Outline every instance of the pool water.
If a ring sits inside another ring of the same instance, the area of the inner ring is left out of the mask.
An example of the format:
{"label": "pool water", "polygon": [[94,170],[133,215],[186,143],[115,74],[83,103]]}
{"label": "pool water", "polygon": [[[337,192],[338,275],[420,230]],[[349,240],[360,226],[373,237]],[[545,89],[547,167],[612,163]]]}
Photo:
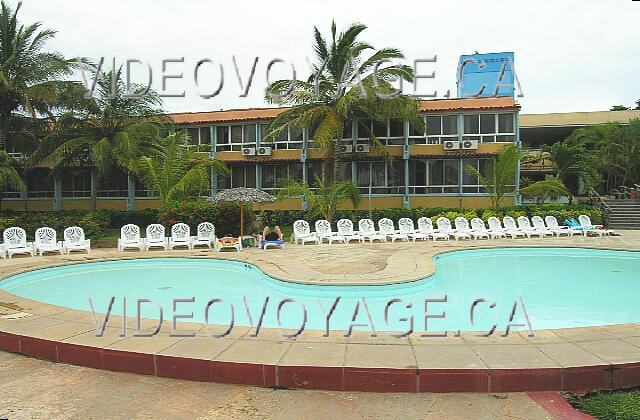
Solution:
{"label": "pool water", "polygon": [[90,297],[97,312],[105,313],[113,296],[112,314],[121,315],[125,296],[128,317],[136,317],[138,299],[148,299],[153,303],[141,303],[140,316],[158,319],[160,305],[165,320],[171,320],[174,313],[174,299],[187,299],[191,301],[176,303],[176,314],[193,314],[192,322],[204,322],[206,304],[214,298],[223,299],[209,307],[208,323],[229,325],[232,303],[235,326],[256,326],[264,306],[261,328],[301,328],[306,317],[305,329],[325,330],[329,313],[329,330],[347,331],[352,324],[354,330],[398,331],[486,331],[495,326],[497,331],[504,331],[508,324],[524,324],[511,330],[577,327],[640,322],[640,253],[619,251],[570,248],[495,248],[448,252],[435,257],[436,273],[416,282],[373,286],[341,286],[305,285],[273,279],[254,266],[246,263],[212,259],[178,258],[158,258],[85,263],[31,271],[0,280],[0,288],[18,296],[79,310],[91,310]]}

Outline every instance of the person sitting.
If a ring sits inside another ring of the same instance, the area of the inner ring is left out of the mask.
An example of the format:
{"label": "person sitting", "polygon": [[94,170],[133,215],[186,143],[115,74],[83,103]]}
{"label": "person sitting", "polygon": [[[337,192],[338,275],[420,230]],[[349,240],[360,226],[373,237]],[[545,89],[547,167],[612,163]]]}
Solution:
{"label": "person sitting", "polygon": [[263,230],[263,234],[262,237],[264,241],[282,241],[283,239],[283,234],[279,226],[275,226],[273,231],[272,232],[269,226],[265,226]]}

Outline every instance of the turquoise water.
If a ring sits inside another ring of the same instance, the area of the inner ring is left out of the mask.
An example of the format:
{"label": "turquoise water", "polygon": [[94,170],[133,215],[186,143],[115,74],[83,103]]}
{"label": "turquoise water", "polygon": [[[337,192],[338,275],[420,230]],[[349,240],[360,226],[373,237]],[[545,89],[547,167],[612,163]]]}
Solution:
{"label": "turquoise water", "polygon": [[[98,313],[106,311],[110,298],[115,297],[112,314],[122,314],[122,298],[126,296],[128,317],[136,316],[136,299],[149,299],[156,304],[141,304],[142,317],[158,318],[161,305],[165,321],[173,316],[173,299],[195,299],[193,303],[177,303],[177,314],[193,314],[193,322],[204,322],[207,302],[220,297],[224,302],[214,304],[209,312],[209,323],[229,325],[232,303],[234,308],[235,325],[250,326],[247,307],[255,327],[268,297],[261,327],[299,328],[304,320],[303,305],[306,310],[306,329],[326,329],[326,315],[334,302],[340,297],[329,320],[329,329],[346,331],[351,323],[364,325],[353,327],[358,330],[369,330],[372,324],[376,331],[408,331],[413,316],[413,331],[472,331],[489,330],[495,323],[497,331],[504,331],[516,302],[513,322],[526,324],[514,330],[576,327],[635,322],[640,322],[640,254],[632,252],[567,248],[501,248],[449,252],[435,257],[437,268],[435,274],[418,281],[394,285],[368,286],[316,286],[284,282],[271,278],[254,266],[245,263],[211,259],[167,258],[127,260],[79,264],[32,271],[0,281],[0,288],[19,296],[80,310],[90,310],[89,297]],[[428,303],[427,314],[434,315],[445,313],[445,318],[429,319],[425,330],[425,299],[443,299],[447,302]],[[469,320],[472,303],[481,297],[487,301],[476,305],[473,324]],[[278,325],[277,310],[282,299],[295,300],[282,306]],[[388,304],[394,298],[401,302]]]}

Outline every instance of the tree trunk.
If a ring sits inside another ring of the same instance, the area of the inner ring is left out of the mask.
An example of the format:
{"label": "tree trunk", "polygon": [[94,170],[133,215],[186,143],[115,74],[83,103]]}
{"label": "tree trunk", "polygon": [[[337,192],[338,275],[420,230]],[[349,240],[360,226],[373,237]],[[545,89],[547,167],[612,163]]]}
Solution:
{"label": "tree trunk", "polygon": [[0,122],[0,150],[6,150],[7,131],[3,122]]}

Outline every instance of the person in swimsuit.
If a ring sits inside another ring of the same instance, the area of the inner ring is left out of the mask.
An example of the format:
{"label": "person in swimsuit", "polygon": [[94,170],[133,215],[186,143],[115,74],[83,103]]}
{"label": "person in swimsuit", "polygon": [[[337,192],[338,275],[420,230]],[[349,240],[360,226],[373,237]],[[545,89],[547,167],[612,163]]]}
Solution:
{"label": "person in swimsuit", "polygon": [[263,234],[262,236],[265,241],[272,241],[283,240],[283,235],[279,226],[275,226],[273,231],[272,232],[269,226],[265,226],[263,230]]}

